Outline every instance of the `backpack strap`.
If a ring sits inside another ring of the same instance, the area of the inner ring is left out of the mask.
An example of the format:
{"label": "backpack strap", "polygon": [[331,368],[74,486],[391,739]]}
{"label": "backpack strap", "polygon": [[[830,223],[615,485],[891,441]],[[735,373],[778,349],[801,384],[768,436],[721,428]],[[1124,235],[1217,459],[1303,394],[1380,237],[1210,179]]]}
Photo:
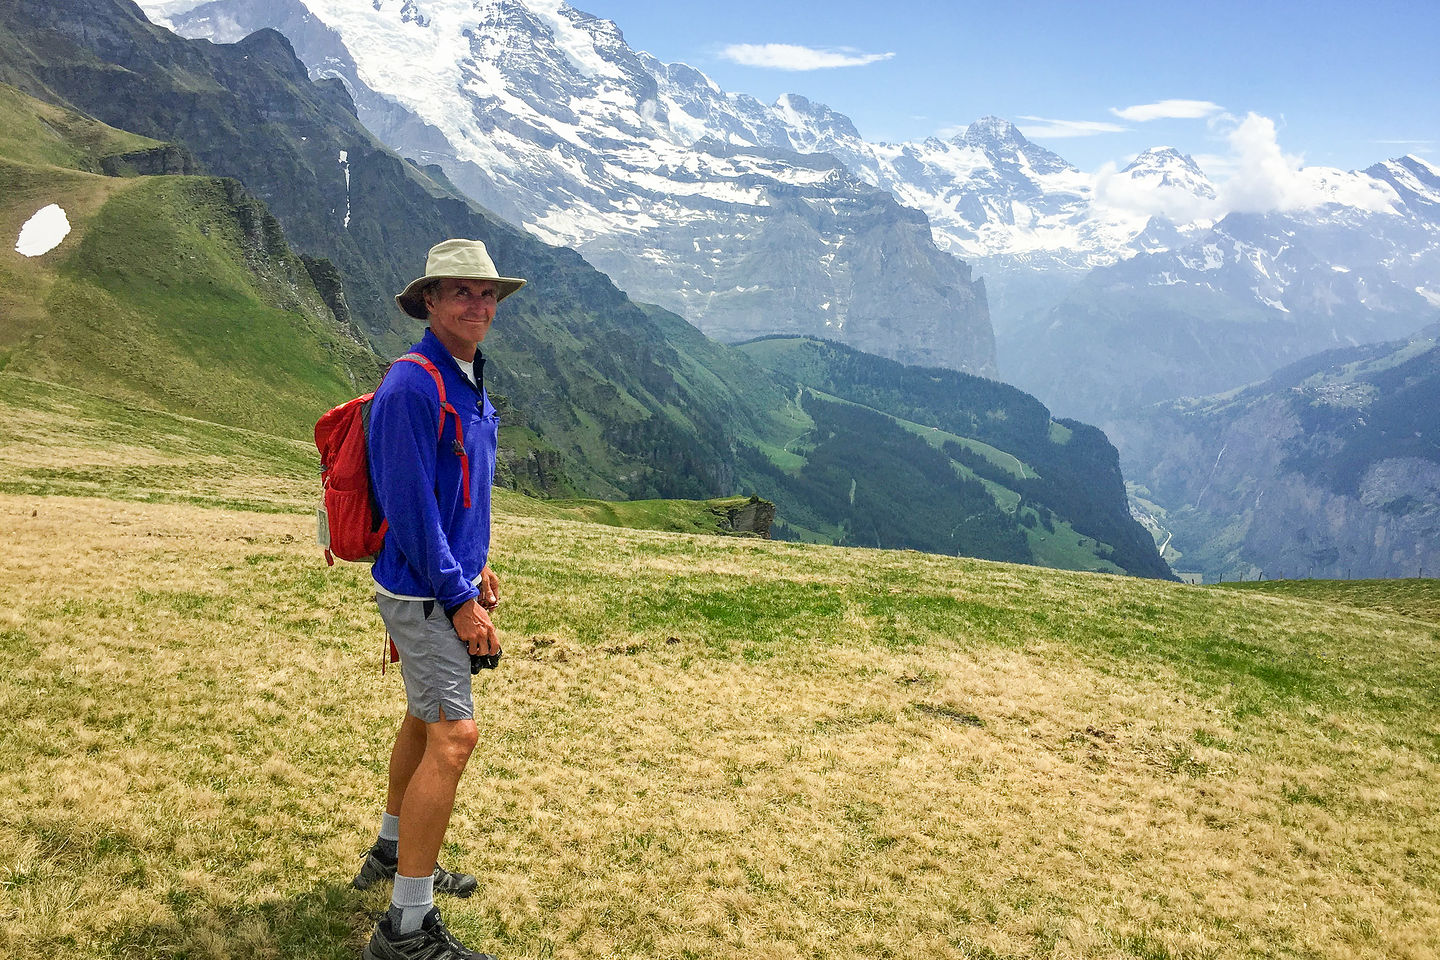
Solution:
{"label": "backpack strap", "polygon": [[443,435],[445,418],[447,414],[454,417],[456,437],[452,447],[453,451],[459,458],[462,472],[463,504],[468,509],[472,505],[470,489],[470,471],[468,457],[464,444],[462,421],[457,411],[448,400],[443,378],[439,370],[429,358],[421,354],[412,352],[399,357],[395,362],[410,362],[418,364],[428,372],[436,386],[441,410],[437,430],[437,439]]}

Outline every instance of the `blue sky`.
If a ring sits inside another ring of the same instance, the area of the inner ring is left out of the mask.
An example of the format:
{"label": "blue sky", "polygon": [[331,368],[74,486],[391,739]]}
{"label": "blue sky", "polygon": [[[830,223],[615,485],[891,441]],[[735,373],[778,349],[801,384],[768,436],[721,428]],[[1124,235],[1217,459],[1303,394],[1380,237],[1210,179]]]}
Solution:
{"label": "blue sky", "polygon": [[[1106,2],[954,3],[889,0],[670,2],[647,0],[570,0],[577,8],[618,22],[630,45],[666,61],[683,61],[703,70],[727,91],[748,93],[770,103],[785,91],[799,93],[848,115],[869,140],[899,141],[947,133],[990,113],[1013,121],[1037,141],[1086,171],[1125,161],[1145,147],[1166,144],[1196,156],[1207,169],[1224,174],[1230,131],[1251,112],[1273,120],[1280,149],[1309,163],[1353,169],[1412,152],[1440,166],[1440,2],[1229,2]],[[756,64],[788,62],[796,66],[828,60],[855,64],[798,71]],[[1190,102],[1119,115],[1115,112],[1168,101]],[[1184,118],[1140,119],[1147,114],[1189,114]]]}

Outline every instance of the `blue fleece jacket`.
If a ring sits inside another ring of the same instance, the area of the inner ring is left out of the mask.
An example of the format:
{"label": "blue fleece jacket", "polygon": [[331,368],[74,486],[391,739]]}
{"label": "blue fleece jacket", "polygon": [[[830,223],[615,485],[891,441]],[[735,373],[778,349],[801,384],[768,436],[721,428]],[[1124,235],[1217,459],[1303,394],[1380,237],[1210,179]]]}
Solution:
{"label": "blue fleece jacket", "polygon": [[[441,372],[448,400],[462,419],[464,447],[469,457],[471,507],[464,507],[461,460],[454,450],[456,418],[445,414],[443,435],[437,432],[442,413],[434,380],[422,366],[408,362],[395,364],[384,378],[371,403],[367,442],[371,477],[376,497],[389,526],[372,571],[375,581],[386,593],[406,598],[435,600],[450,612],[479,594],[476,584],[487,561],[490,537],[491,494],[498,436],[498,417],[483,389],[473,386],[435,335],[429,329],[411,351],[427,356]],[[477,352],[475,366],[477,381],[481,377],[483,358]]]}

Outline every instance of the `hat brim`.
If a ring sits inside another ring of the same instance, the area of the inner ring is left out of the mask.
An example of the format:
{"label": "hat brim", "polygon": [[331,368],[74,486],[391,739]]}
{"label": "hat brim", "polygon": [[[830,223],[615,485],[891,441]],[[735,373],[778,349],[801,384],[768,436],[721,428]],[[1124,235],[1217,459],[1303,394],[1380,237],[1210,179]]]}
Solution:
{"label": "hat brim", "polygon": [[488,280],[496,283],[499,287],[497,301],[502,300],[517,291],[527,283],[526,279],[497,277],[449,277],[441,275],[420,277],[413,281],[399,294],[395,296],[395,302],[403,312],[416,319],[424,320],[428,319],[428,312],[424,303],[424,291],[429,285],[444,279]]}

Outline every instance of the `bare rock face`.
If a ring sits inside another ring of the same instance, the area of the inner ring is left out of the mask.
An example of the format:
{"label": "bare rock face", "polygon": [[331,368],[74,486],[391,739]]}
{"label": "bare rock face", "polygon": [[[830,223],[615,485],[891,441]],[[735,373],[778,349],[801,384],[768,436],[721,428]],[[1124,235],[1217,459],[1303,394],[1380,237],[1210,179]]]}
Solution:
{"label": "bare rock face", "polygon": [[[828,150],[843,143],[863,143],[847,119],[801,97],[789,96],[772,106],[724,93],[702,74],[682,64],[665,64],[629,48],[616,25],[572,9],[506,0],[476,5],[469,13],[313,0],[216,0],[172,21],[181,34],[228,43],[267,26],[286,33],[314,77],[343,80],[365,124],[394,149],[425,164],[438,164],[453,183],[488,208],[550,242],[574,247],[636,300],[666,307],[718,340],[734,342],[769,334],[821,335],[888,358],[995,376],[995,352],[987,299],[966,264],[937,247],[927,214],[898,202],[889,190]],[[391,70],[393,51],[402,41],[406,49],[435,49],[434,71]]]}
{"label": "bare rock face", "polygon": [[1350,578],[1410,577],[1440,571],[1440,408],[1434,400],[1440,393],[1440,328],[1430,327],[1408,340],[1328,353],[1293,365],[1263,383],[1234,394],[1162,405],[1107,426],[1121,449],[1130,476],[1148,488],[1147,498],[1165,507],[1176,547],[1184,553],[1176,568],[1203,573],[1206,579],[1339,577]]}
{"label": "bare rock face", "polygon": [[776,511],[775,504],[752,495],[748,500],[728,503],[722,506],[717,505],[715,511],[720,517],[722,528],[734,533],[751,535],[766,539],[771,539],[771,527],[774,521]]}
{"label": "bare rock face", "polygon": [[204,172],[202,166],[189,151],[179,144],[165,144],[153,148],[122,154],[109,155],[101,159],[101,170],[108,176],[198,175]]}

